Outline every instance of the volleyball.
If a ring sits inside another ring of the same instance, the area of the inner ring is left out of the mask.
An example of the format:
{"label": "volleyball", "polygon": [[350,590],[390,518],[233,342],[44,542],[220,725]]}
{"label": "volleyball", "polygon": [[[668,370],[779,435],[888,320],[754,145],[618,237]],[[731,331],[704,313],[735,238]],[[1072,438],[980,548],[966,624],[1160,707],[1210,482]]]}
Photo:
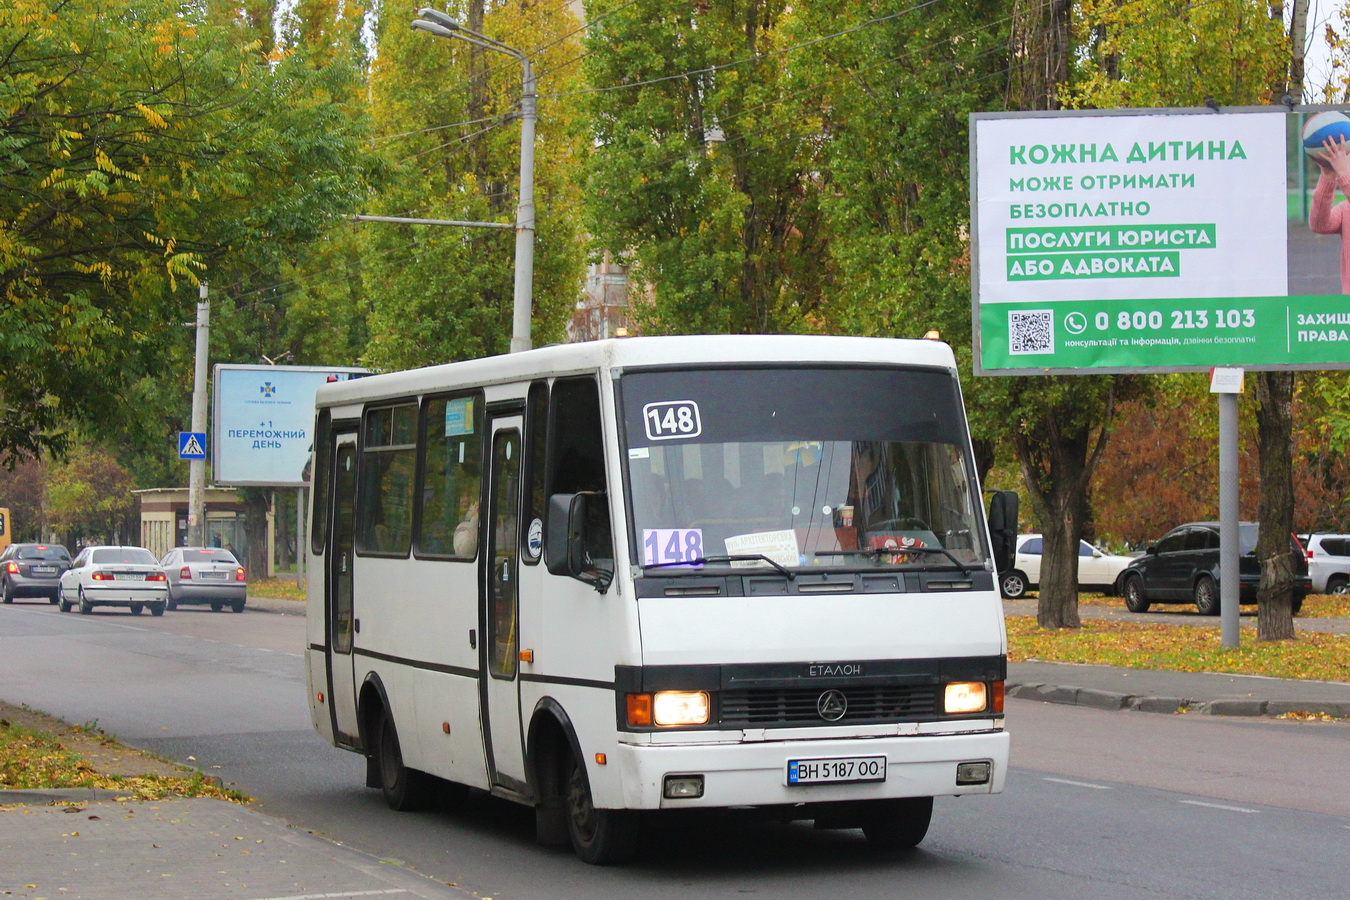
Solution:
{"label": "volleyball", "polygon": [[1305,152],[1314,157],[1320,155],[1324,142],[1329,139],[1335,142],[1345,141],[1350,143],[1350,117],[1338,111],[1324,111],[1312,115],[1305,123],[1302,130],[1302,141]]}

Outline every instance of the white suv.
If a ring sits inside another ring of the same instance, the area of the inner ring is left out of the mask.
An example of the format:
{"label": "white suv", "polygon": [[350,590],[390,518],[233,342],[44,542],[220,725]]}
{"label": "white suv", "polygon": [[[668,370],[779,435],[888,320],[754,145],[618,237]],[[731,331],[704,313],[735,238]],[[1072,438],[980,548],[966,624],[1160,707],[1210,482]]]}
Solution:
{"label": "white suv", "polygon": [[1350,593],[1350,535],[1334,534],[1311,534],[1305,542],[1311,585],[1311,592],[1315,594],[1341,594]]}

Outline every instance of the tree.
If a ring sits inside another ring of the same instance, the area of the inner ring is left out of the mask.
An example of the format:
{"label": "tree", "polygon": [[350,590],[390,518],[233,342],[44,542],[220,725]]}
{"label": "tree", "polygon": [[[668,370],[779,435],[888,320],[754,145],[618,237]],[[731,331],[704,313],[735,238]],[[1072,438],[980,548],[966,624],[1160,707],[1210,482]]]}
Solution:
{"label": "tree", "polygon": [[[1178,10],[1170,4],[1150,1],[1122,5],[1111,0],[1085,0],[1073,28],[1079,50],[1071,78],[1057,93],[1066,106],[1088,107],[1199,105],[1209,99],[1223,106],[1270,101],[1271,85],[1283,80],[1289,58],[1281,20],[1271,17],[1269,5],[1248,0],[1223,0]],[[1280,452],[1281,444],[1288,447],[1288,430],[1280,439],[1278,409],[1287,410],[1293,380],[1277,373],[1259,373],[1258,395],[1263,398],[1258,413],[1262,467],[1262,541],[1271,564],[1263,567],[1263,609],[1283,597],[1284,618],[1289,620],[1292,558],[1280,564],[1278,546],[1289,556],[1287,534],[1292,525],[1292,499],[1292,489],[1288,487],[1288,451]],[[1259,636],[1274,637],[1278,612],[1262,613]],[[1285,466],[1283,487],[1277,482],[1282,459]],[[1267,584],[1267,578],[1279,576],[1279,584]]]}
{"label": "tree", "polygon": [[[370,76],[371,106],[388,179],[363,212],[384,215],[483,222],[512,222],[516,205],[520,142],[515,110],[522,93],[521,65],[507,56],[410,29],[411,15],[384,8],[376,29],[378,52]],[[361,301],[369,305],[369,339],[362,361],[376,368],[405,368],[506,352],[512,329],[514,240],[510,230],[369,223],[356,226],[356,254],[343,260],[345,269],[360,280]],[[528,53],[536,71],[540,96],[536,148],[536,221],[532,339],[535,345],[558,341],[581,289],[584,264],[578,172],[585,137],[571,131],[578,101],[572,92],[578,77],[579,24],[565,5],[511,2],[488,9],[472,1],[443,5],[446,11],[482,33]]]}
{"label": "tree", "polygon": [[821,305],[825,247],[819,208],[822,183],[816,151],[819,142],[818,109],[790,101],[784,27],[793,10],[778,0],[687,4],[670,0],[650,0],[639,5],[605,0],[589,6],[586,73],[594,89],[585,106],[594,146],[587,164],[587,223],[598,247],[631,264],[629,275],[641,290],[631,314],[646,333],[806,331],[809,317]]}
{"label": "tree", "polygon": [[49,524],[53,531],[63,536],[68,546],[93,542],[122,542],[134,544],[139,541],[138,515],[130,474],[105,451],[83,442],[73,444],[66,460],[50,467],[47,480]]}
{"label": "tree", "polygon": [[267,57],[252,25],[223,5],[185,6],[168,0],[115,0],[111,4],[83,5],[53,0],[19,0],[0,8],[0,274],[0,458],[12,465],[19,456],[63,449],[69,423],[82,421],[94,427],[146,427],[122,387],[158,370],[163,346],[177,341],[195,298],[183,288],[229,271],[227,260],[283,255],[286,245],[315,236],[319,223],[353,202],[363,183],[361,121],[339,117],[331,96],[360,72],[351,66],[307,67],[293,55]]}

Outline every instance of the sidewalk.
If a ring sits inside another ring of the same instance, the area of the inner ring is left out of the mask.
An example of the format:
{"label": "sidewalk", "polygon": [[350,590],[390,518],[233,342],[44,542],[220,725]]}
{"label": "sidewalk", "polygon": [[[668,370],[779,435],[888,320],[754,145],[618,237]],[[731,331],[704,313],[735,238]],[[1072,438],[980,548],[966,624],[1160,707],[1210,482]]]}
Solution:
{"label": "sidewalk", "polygon": [[[1131,710],[1173,714],[1182,709],[1201,714],[1236,716],[1274,716],[1298,712],[1317,713],[1350,720],[1350,683],[1309,681],[1227,674],[1178,672],[1052,662],[1009,663],[1006,690],[1008,697],[1085,706],[1110,710]],[[1202,616],[1186,606],[1166,606],[1159,612],[1136,614],[1125,611],[1122,604],[1080,604],[1080,617],[1178,626],[1217,626],[1215,617]],[[1295,618],[1295,629],[1302,632],[1350,633],[1350,619]],[[1005,615],[1036,615],[1037,602],[1034,598],[1003,601]],[[1243,625],[1255,624],[1255,615],[1243,615]]]}
{"label": "sidewalk", "polygon": [[1296,712],[1317,713],[1350,720],[1350,683],[1307,681],[1227,674],[1175,672],[1065,663],[1023,662],[1008,664],[1007,697],[1115,710],[1128,710],[1173,714],[1183,709],[1193,713],[1234,716],[1275,716]]}
{"label": "sidewalk", "polygon": [[288,827],[278,820],[234,803],[214,799],[114,800],[115,792],[89,790],[0,792],[0,832],[0,896],[26,898],[82,898],[86,900],[125,900],[129,898],[173,898],[177,900],[282,900],[286,898],[354,898],[361,897],[452,898],[462,900],[472,894],[425,877],[394,862],[376,858]]}

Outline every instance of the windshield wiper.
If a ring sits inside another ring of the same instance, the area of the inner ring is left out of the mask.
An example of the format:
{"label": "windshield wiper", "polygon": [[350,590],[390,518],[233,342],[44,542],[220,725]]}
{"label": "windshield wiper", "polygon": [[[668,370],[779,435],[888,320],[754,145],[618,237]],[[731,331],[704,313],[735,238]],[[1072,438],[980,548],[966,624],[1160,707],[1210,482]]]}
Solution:
{"label": "windshield wiper", "polygon": [[868,556],[875,559],[884,554],[891,555],[902,555],[912,553],[943,554],[958,568],[965,574],[969,575],[976,569],[972,566],[963,563],[950,553],[947,549],[942,547],[911,546],[909,547],[891,547],[850,550],[820,550],[814,551],[814,555],[825,556]]}
{"label": "windshield wiper", "polygon": [[652,569],[672,567],[695,567],[710,563],[748,561],[761,561],[767,563],[790,581],[795,580],[796,573],[764,554],[744,554],[740,555],[718,555],[705,557],[701,556],[691,560],[664,562],[643,565],[641,570],[646,571]]}

